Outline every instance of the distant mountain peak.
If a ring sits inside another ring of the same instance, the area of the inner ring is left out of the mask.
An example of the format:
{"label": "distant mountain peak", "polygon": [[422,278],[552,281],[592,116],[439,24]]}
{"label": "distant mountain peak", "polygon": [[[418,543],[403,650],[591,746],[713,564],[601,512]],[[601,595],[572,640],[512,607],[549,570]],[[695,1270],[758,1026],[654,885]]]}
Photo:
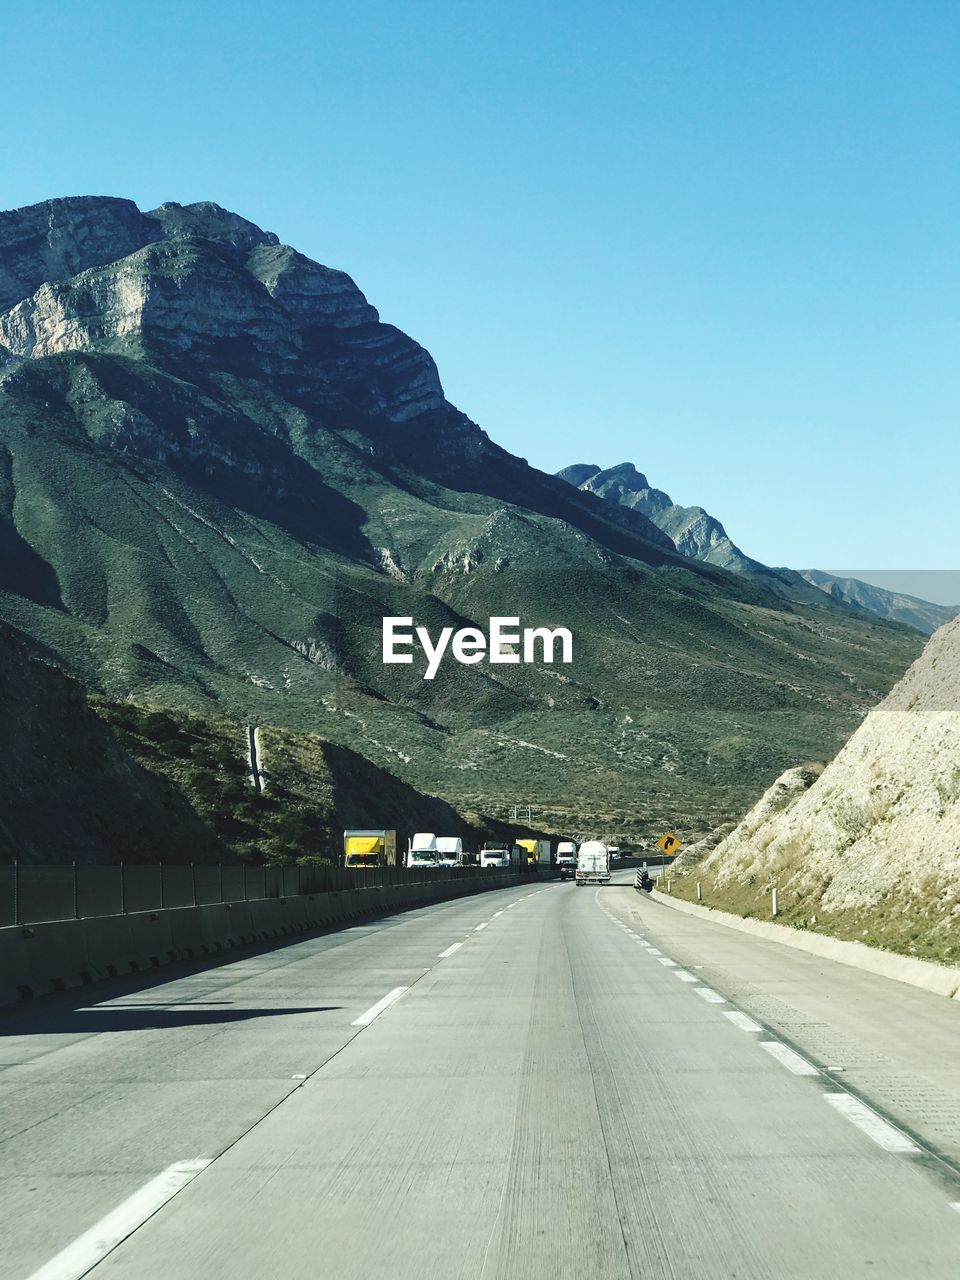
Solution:
{"label": "distant mountain peak", "polygon": [[903,623],[929,635],[955,616],[958,610],[873,586],[854,578],[842,577],[816,570],[797,571],[771,568],[747,556],[733,543],[721,522],[699,506],[684,507],[674,503],[668,494],[650,486],[646,477],[629,461],[606,469],[590,464],[573,464],[556,473],[558,477],[584,491],[593,493],[619,506],[641,512],[669,536],[680,553],[686,557],[736,572],[764,575],[795,588],[801,580],[817,588],[840,605],[865,610],[882,618]]}
{"label": "distant mountain peak", "polygon": [[629,461],[602,470],[589,464],[575,464],[558,472],[559,477],[582,489],[643,514],[669,536],[680,553],[692,559],[734,571],[764,572],[766,567],[747,556],[732,542],[720,521],[698,506],[684,507],[674,503],[668,494],[651,486],[646,476]]}

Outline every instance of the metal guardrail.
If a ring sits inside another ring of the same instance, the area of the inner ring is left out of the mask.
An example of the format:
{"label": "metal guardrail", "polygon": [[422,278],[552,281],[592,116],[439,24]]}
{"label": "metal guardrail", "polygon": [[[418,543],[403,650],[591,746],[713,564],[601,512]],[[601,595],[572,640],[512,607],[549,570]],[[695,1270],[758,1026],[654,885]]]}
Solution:
{"label": "metal guardrail", "polygon": [[54,865],[13,863],[0,864],[0,926],[24,925],[164,909],[334,892],[363,887],[383,887],[456,880],[461,882],[518,868],[409,869],[393,867],[347,870],[337,867],[176,864],[91,866],[77,863]]}

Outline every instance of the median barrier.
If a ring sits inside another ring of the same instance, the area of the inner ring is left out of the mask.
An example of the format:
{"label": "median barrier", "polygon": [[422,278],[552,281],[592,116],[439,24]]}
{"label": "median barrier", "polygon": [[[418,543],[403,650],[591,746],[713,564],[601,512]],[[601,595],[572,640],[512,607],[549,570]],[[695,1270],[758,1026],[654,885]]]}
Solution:
{"label": "median barrier", "polygon": [[0,1005],[129,974],[142,973],[172,963],[210,957],[239,948],[266,945],[338,928],[354,920],[389,914],[491,889],[506,888],[537,878],[527,873],[499,873],[446,881],[349,888],[336,891],[190,906],[0,927]]}

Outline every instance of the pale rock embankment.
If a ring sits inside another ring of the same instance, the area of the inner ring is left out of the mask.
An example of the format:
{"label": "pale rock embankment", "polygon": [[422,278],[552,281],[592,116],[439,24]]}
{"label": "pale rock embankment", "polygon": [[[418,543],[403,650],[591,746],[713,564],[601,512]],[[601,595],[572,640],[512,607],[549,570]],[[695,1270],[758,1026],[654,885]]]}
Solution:
{"label": "pale rock embankment", "polygon": [[810,769],[791,769],[781,776],[732,832],[698,863],[697,876],[709,886],[709,904],[755,915],[769,914],[768,889],[776,883],[785,921],[955,962],[960,946],[960,618],[938,630],[904,677],[866,719],[819,777]]}

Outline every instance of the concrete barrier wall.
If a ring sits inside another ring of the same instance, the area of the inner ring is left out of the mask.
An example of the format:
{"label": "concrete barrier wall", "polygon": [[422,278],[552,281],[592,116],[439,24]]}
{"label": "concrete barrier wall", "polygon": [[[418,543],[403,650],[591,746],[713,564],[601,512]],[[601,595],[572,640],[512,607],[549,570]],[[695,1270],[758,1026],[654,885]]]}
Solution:
{"label": "concrete barrier wall", "polygon": [[148,971],[179,961],[214,956],[240,948],[333,929],[360,919],[377,916],[488,890],[532,883],[536,875],[501,873],[441,882],[347,889],[328,893],[159,910],[0,928],[0,1005],[122,975]]}

